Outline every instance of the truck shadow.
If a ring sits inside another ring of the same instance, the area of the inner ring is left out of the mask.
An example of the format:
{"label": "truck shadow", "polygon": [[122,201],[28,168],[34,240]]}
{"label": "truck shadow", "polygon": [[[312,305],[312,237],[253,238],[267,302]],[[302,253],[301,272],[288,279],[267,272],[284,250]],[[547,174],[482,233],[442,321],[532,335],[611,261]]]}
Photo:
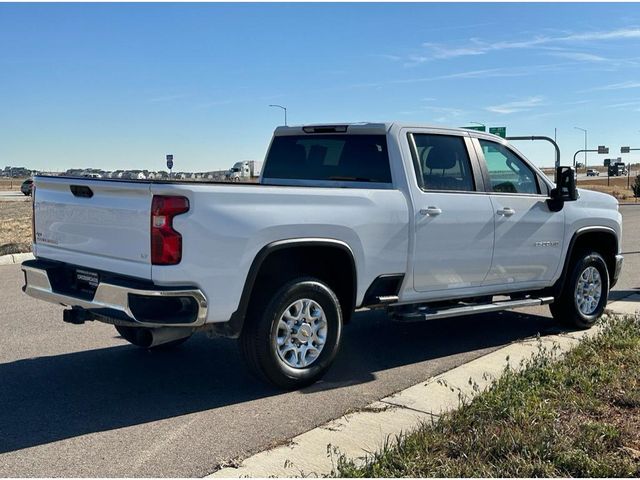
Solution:
{"label": "truck shadow", "polygon": [[[548,317],[509,312],[407,325],[392,324],[382,312],[359,312],[345,331],[343,349],[325,380],[300,392],[283,392],[254,380],[246,371],[234,341],[225,339],[213,340],[197,335],[181,348],[168,352],[147,352],[128,345],[22,360],[0,365],[0,454],[91,433],[105,431],[272,397],[282,396],[281,408],[292,404],[287,397],[298,403],[303,402],[300,396],[314,394],[331,401],[327,391],[342,388],[341,396],[352,395],[355,403],[367,404],[374,393],[390,388],[383,384],[367,386],[369,398],[361,398],[358,388],[384,375],[401,377],[410,370],[417,381],[488,352],[492,349],[524,337],[557,332]],[[259,403],[252,406],[252,411],[261,409]],[[418,364],[419,369],[404,367]]]}

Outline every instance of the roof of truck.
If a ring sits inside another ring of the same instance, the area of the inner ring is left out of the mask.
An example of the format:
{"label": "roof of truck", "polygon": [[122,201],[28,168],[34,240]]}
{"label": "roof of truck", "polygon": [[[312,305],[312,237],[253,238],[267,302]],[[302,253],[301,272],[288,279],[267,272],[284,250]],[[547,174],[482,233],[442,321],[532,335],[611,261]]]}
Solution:
{"label": "roof of truck", "polygon": [[277,127],[274,133],[275,136],[282,136],[297,135],[313,133],[341,133],[364,134],[385,134],[393,128],[425,128],[445,131],[473,133],[483,136],[489,136],[497,138],[502,138],[492,134],[464,128],[453,128],[439,125],[429,124],[424,124],[417,122],[357,122],[355,123],[335,123],[313,124],[290,126],[281,126]]}

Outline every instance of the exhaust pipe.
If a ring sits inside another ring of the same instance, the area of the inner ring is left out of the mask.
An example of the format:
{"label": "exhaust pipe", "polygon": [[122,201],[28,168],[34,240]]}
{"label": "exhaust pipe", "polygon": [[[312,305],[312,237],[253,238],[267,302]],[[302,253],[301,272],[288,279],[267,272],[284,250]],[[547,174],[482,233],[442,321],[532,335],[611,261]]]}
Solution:
{"label": "exhaust pipe", "polygon": [[143,348],[151,348],[177,340],[191,336],[193,333],[193,328],[171,327],[160,327],[158,328],[140,328],[139,334],[138,338]]}

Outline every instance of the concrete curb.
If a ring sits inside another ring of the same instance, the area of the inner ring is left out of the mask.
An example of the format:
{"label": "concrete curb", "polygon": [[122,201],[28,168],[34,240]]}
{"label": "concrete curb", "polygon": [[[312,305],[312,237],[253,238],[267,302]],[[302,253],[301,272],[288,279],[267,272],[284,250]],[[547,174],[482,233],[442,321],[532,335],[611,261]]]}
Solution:
{"label": "concrete curb", "polygon": [[[559,357],[573,348],[583,339],[596,335],[603,327],[597,326],[589,330],[563,333],[525,340],[514,343],[373,403],[361,410],[347,415],[295,437],[285,445],[263,451],[244,460],[236,467],[225,467],[211,474],[208,478],[326,476],[332,473],[339,453],[362,463],[367,455],[378,450],[389,440],[405,432],[418,428],[422,423],[436,421],[441,414],[458,408],[462,399],[469,400],[492,384],[493,380],[499,378],[507,365],[516,370],[520,370],[524,362],[537,352],[541,346],[553,352]],[[611,303],[607,312],[625,314],[636,314],[640,308],[640,293]]]}
{"label": "concrete curb", "polygon": [[11,254],[0,256],[0,265],[9,265],[21,263],[26,260],[34,259],[34,255],[31,253],[20,253],[16,254]]}

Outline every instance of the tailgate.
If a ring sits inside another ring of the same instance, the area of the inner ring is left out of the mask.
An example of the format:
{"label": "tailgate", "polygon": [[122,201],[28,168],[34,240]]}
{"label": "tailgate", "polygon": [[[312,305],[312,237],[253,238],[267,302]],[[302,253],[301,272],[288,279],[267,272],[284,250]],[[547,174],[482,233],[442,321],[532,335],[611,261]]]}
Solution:
{"label": "tailgate", "polygon": [[151,197],[149,185],[144,183],[125,182],[76,178],[36,177],[35,212],[35,239],[34,252],[39,257],[142,278],[151,279],[150,246],[150,217]]}

